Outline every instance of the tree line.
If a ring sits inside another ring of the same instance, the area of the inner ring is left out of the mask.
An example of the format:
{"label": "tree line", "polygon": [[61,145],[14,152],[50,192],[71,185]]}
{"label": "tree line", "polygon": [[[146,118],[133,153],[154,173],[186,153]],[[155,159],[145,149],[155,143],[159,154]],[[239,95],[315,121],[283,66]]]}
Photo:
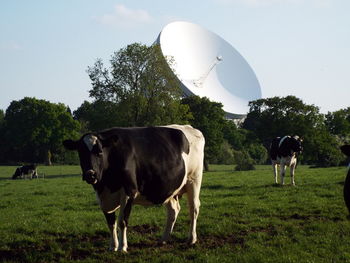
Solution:
{"label": "tree line", "polygon": [[134,43],[114,53],[111,57],[109,67],[105,66],[100,58],[86,70],[91,80],[91,88],[89,92],[92,102],[85,101],[73,113],[66,105],[28,97],[12,102],[5,112],[0,109],[0,163],[9,164],[34,162],[35,163],[64,163],[68,164],[79,163],[75,153],[65,151],[60,143],[67,138],[78,138],[86,132],[100,130],[115,126],[148,126],[174,124],[189,124],[201,130],[206,138],[205,159],[207,170],[210,163],[227,164],[236,164],[236,170],[253,169],[255,164],[264,164],[268,162],[268,150],[271,139],[277,136],[298,135],[304,139],[304,152],[300,157],[301,163],[320,166],[337,166],[346,160],[339,150],[339,146],[349,142],[350,126],[350,107],[326,114],[321,114],[317,106],[305,104],[302,100],[293,96],[267,98],[250,102],[247,117],[239,124],[226,119],[222,104],[195,96],[183,97],[179,81],[172,72],[171,67],[173,61],[169,57],[170,67],[161,54],[159,45],[150,46]]}

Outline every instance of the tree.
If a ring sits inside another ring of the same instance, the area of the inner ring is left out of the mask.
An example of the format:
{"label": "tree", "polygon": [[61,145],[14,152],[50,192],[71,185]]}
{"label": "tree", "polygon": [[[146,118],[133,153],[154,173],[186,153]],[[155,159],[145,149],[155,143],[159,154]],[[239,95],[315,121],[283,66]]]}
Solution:
{"label": "tree", "polygon": [[326,117],[325,123],[328,130],[331,134],[339,136],[343,141],[345,141],[349,140],[350,132],[350,107],[347,107],[349,108],[339,110],[332,113],[328,112],[325,117]]}
{"label": "tree", "polygon": [[91,103],[85,100],[82,105],[73,113],[74,118],[80,121],[81,125],[85,127],[83,132],[92,131],[97,131],[115,126],[122,126],[119,120],[120,110],[117,104],[113,102],[109,101],[102,101],[98,100]]}
{"label": "tree", "polygon": [[215,161],[224,140],[222,130],[225,122],[224,118],[225,114],[221,103],[212,102],[206,97],[201,98],[197,96],[190,96],[182,100],[182,103],[188,105],[193,116],[193,118],[190,122],[192,126],[201,130],[206,140],[205,151],[205,162],[206,170],[208,170],[208,162]]}
{"label": "tree", "polygon": [[96,61],[93,67],[88,67],[88,72],[92,85],[89,95],[97,101],[112,102],[117,104],[119,114],[117,118],[120,126],[137,126],[160,125],[174,123],[185,123],[190,116],[188,110],[188,106],[181,104],[181,99],[182,93],[178,79],[175,77],[162,55],[158,45],[153,45],[149,47],[137,43],[133,43],[113,54],[111,61],[111,69],[106,69],[100,59]]}
{"label": "tree", "polygon": [[62,104],[54,104],[44,100],[40,100],[33,98],[26,97],[19,101],[12,101],[5,114],[4,121],[4,130],[3,139],[6,143],[5,152],[6,161],[37,162],[42,162],[51,163],[50,155],[54,158],[63,151],[62,140],[68,137],[78,138],[80,126],[78,121],[73,120],[72,115],[67,111],[67,107]]}

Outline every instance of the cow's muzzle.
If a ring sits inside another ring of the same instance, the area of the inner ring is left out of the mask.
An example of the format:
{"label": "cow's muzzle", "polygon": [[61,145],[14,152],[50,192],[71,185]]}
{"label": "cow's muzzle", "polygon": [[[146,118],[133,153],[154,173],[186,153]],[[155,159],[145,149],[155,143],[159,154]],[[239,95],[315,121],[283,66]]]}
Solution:
{"label": "cow's muzzle", "polygon": [[87,182],[88,184],[92,184],[93,185],[97,183],[98,181],[96,176],[96,172],[93,170],[89,170],[84,173],[83,174],[83,180]]}

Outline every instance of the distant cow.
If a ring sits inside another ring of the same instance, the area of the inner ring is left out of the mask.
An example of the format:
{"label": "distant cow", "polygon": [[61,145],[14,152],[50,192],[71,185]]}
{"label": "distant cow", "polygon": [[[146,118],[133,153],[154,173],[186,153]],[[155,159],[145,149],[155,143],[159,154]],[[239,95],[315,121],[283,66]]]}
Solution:
{"label": "distant cow", "polygon": [[[127,237],[126,232],[130,213],[133,204],[149,205],[154,204],[164,204],[167,208],[167,221],[164,233],[161,239],[162,243],[168,241],[180,209],[179,199],[183,194],[187,193],[191,223],[189,241],[192,245],[197,241],[196,224],[200,205],[199,196],[203,169],[204,147],[204,138],[201,132],[189,126],[173,125],[162,127],[112,128],[100,132],[84,134],[78,141],[68,140],[62,142],[66,149],[78,151],[82,173],[83,180],[92,185],[96,193],[101,209],[105,216],[111,235],[110,250],[127,252]],[[120,207],[118,220],[119,236],[118,242],[117,235],[115,212]]]}
{"label": "distant cow", "polygon": [[29,176],[30,179],[37,178],[38,176],[37,172],[37,168],[35,164],[30,164],[32,165],[26,165],[16,168],[14,175],[13,173],[12,179],[23,178],[24,178],[27,176]]}
{"label": "distant cow", "polygon": [[293,185],[295,185],[294,177],[295,169],[297,162],[297,154],[301,152],[302,148],[301,144],[302,140],[297,136],[285,136],[283,137],[278,137],[274,138],[271,144],[270,151],[270,156],[274,172],[275,182],[278,185],[278,178],[277,166],[280,165],[281,184],[284,185],[285,168],[288,166],[290,167],[291,183]]}
{"label": "distant cow", "polygon": [[[350,163],[349,163],[347,175],[345,180],[344,185],[343,194],[345,203],[350,213]],[[339,149],[346,155],[350,157],[350,145],[344,145]]]}

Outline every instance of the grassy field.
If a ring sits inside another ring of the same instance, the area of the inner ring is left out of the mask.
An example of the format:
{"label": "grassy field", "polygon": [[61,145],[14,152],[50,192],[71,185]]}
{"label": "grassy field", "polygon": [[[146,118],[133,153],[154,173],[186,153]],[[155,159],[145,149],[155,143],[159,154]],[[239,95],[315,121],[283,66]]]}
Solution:
{"label": "grassy field", "polygon": [[346,171],[345,167],[316,169],[305,166],[299,166],[296,172],[296,188],[289,185],[282,187],[273,184],[273,175],[270,166],[258,166],[256,170],[247,172],[234,172],[232,166],[211,166],[212,171],[204,174],[201,196],[201,209],[197,227],[199,241],[195,247],[188,247],[186,243],[189,226],[186,197],[181,200],[182,208],[170,243],[161,247],[157,243],[165,223],[165,209],[159,206],[151,207],[133,206],[128,230],[129,254],[124,254],[108,251],[109,234],[104,217],[97,205],[93,189],[80,179],[78,166],[54,166],[38,168],[39,174],[45,174],[45,178],[30,180],[9,180],[14,171],[14,167],[0,167],[0,262],[168,262],[315,262],[350,262],[350,221],[343,201],[342,190]]}

